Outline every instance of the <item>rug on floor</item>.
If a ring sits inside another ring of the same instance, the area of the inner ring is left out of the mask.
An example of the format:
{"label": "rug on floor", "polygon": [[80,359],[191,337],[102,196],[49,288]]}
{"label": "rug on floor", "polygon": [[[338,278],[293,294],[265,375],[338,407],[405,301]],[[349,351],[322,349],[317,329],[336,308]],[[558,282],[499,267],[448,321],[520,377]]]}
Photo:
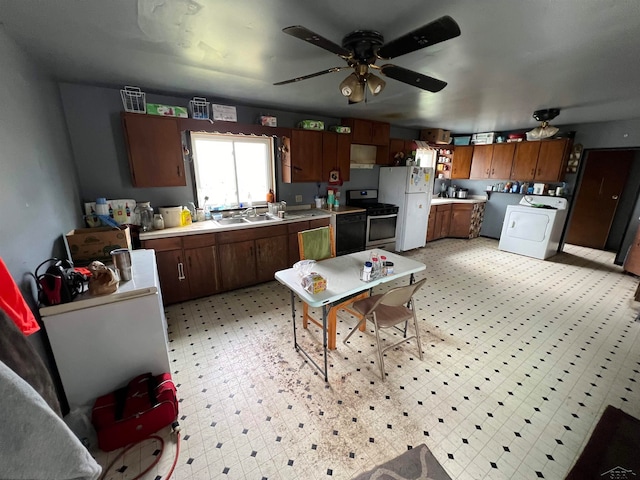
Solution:
{"label": "rug on floor", "polygon": [[451,478],[438,462],[425,444],[421,444],[391,460],[368,471],[357,476],[352,480],[451,480]]}
{"label": "rug on floor", "polygon": [[637,453],[640,449],[640,421],[619,409],[609,405],[605,410],[582,453],[566,478],[566,480],[581,480],[596,479],[603,480],[640,478],[640,457]]}

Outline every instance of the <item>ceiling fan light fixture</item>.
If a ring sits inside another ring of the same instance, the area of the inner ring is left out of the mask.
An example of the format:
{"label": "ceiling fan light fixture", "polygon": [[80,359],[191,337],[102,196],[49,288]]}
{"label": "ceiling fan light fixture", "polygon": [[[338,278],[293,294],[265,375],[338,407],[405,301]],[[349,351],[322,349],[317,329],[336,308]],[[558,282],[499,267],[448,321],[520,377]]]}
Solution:
{"label": "ceiling fan light fixture", "polygon": [[372,74],[368,74],[367,79],[367,84],[370,92],[375,96],[382,92],[386,86],[386,82],[380,78]]}
{"label": "ceiling fan light fixture", "polygon": [[339,87],[342,95],[346,97],[350,97],[356,90],[359,83],[359,80],[356,74],[352,73],[341,82]]}
{"label": "ceiling fan light fixture", "polygon": [[348,97],[350,102],[353,103],[357,103],[362,102],[365,98],[365,87],[364,82],[358,82],[355,87],[352,94]]}

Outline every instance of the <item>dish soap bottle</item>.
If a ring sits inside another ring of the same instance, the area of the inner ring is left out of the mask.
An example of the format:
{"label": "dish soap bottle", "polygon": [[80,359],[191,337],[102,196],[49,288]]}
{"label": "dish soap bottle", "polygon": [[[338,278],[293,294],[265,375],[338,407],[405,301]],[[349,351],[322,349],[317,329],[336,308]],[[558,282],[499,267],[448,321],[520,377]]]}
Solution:
{"label": "dish soap bottle", "polygon": [[275,195],[274,194],[273,189],[269,189],[269,191],[266,196],[266,201],[269,203],[274,203],[275,199]]}

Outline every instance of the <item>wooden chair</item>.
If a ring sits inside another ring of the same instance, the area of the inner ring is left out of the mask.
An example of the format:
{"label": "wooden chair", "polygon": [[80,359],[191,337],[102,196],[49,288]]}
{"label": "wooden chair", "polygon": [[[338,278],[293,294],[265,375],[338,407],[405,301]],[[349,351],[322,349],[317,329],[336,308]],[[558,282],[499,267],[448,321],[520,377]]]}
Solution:
{"label": "wooden chair", "polygon": [[[384,358],[384,352],[408,341],[415,338],[417,343],[419,359],[423,358],[415,309],[414,293],[426,282],[426,278],[416,283],[391,289],[385,293],[371,296],[355,302],[352,307],[362,316],[360,322],[355,326],[344,340],[345,344],[358,328],[365,325],[367,320],[373,322],[379,359],[379,364],[382,381],[385,381]],[[405,324],[403,339],[381,349],[379,330],[398,326],[401,322]],[[413,317],[415,335],[406,338],[407,322]]]}
{"label": "wooden chair", "polygon": [[[298,233],[299,256],[301,260],[309,259],[318,261],[336,256],[335,239],[332,226],[328,226],[299,232]],[[369,297],[368,291],[343,301],[329,309],[327,320],[328,349],[336,349],[336,335],[337,313],[340,310],[344,310],[358,318],[362,318],[362,315],[348,307],[355,301]],[[322,321],[313,317],[309,314],[309,305],[303,301],[303,328],[308,328],[308,322],[310,321],[321,328],[323,327]],[[324,240],[318,241],[319,237]],[[361,329],[364,330],[364,323]]]}

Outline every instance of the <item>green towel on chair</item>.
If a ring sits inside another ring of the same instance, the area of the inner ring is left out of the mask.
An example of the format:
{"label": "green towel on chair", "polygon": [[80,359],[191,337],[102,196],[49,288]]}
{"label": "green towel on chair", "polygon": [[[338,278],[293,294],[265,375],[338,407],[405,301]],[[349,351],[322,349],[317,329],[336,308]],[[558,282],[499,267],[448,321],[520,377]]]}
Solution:
{"label": "green towel on chair", "polygon": [[326,259],[331,257],[331,246],[330,231],[328,227],[323,227],[314,229],[301,232],[303,244],[303,250],[305,259],[318,260]]}

